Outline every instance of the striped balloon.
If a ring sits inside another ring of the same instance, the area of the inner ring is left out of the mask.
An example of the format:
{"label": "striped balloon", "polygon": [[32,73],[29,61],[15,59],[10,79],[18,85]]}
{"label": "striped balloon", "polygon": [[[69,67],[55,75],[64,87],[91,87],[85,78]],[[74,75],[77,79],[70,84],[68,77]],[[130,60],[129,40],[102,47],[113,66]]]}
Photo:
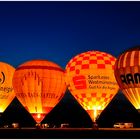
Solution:
{"label": "striped balloon", "polygon": [[122,91],[127,98],[133,105],[136,109],[140,109],[140,46],[139,46],[127,50],[119,56],[116,62],[115,67],[115,76],[118,83]]}

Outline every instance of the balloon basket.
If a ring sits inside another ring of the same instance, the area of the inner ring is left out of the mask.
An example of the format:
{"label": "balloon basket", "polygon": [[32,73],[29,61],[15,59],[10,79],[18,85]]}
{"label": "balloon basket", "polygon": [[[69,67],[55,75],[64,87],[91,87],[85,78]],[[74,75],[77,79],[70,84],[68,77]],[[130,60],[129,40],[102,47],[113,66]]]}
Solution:
{"label": "balloon basket", "polygon": [[20,127],[19,123],[12,123],[12,128],[20,128]]}
{"label": "balloon basket", "polygon": [[49,128],[49,124],[45,123],[46,124],[36,123],[35,127],[38,129],[47,128]]}
{"label": "balloon basket", "polygon": [[93,122],[92,127],[94,130],[97,129],[98,129],[98,124],[95,122]]}
{"label": "balloon basket", "polygon": [[42,127],[41,123],[38,123],[35,125],[36,129],[41,129]]}

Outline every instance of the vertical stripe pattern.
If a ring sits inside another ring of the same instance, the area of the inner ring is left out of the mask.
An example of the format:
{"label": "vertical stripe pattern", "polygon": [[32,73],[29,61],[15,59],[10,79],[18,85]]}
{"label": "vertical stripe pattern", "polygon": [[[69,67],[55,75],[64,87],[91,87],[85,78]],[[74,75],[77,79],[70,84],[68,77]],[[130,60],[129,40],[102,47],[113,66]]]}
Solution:
{"label": "vertical stripe pattern", "polygon": [[140,109],[140,79],[140,49],[138,48],[134,49],[128,50],[119,56],[116,62],[115,67],[115,76],[117,81],[119,85],[122,90],[122,91],[127,98],[133,105],[136,109]]}
{"label": "vertical stripe pattern", "polygon": [[136,66],[140,65],[140,51],[131,51],[133,52],[128,52],[124,53],[120,56],[116,62],[117,66],[117,69],[121,68],[130,67]]}

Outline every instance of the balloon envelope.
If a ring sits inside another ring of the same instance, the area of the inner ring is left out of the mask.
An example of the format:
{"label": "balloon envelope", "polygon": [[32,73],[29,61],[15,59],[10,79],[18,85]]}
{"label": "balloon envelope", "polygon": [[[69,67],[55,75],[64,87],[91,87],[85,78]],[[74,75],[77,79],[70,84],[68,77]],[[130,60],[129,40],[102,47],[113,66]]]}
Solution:
{"label": "balloon envelope", "polygon": [[40,123],[46,115],[47,114],[51,111],[62,98],[65,92],[66,88],[65,80],[64,76],[64,72],[62,68],[56,64],[52,62],[45,60],[33,60],[25,63],[19,66],[16,70],[14,74],[13,81],[13,85],[16,95],[16,96],[21,103],[27,110],[30,113],[37,123]]}
{"label": "balloon envelope", "polygon": [[91,118],[93,122],[95,122],[97,118],[104,109],[109,103],[117,92],[118,91],[118,87],[117,83],[115,79],[114,72],[115,57],[111,55],[104,52],[94,51],[87,51],[89,52],[82,53],[76,56],[70,60],[66,67],[66,79],[68,87],[74,97],[87,112]]}
{"label": "balloon envelope", "polygon": [[118,83],[122,91],[127,98],[133,105],[136,109],[140,109],[140,46],[138,47],[132,48],[127,50],[120,55],[117,60],[115,66],[115,76]]}
{"label": "balloon envelope", "polygon": [[12,101],[14,99],[15,95],[12,84],[12,80],[14,72],[15,72],[15,68],[12,66],[6,63],[2,62],[0,62],[0,111],[1,113],[5,111],[5,110]]}

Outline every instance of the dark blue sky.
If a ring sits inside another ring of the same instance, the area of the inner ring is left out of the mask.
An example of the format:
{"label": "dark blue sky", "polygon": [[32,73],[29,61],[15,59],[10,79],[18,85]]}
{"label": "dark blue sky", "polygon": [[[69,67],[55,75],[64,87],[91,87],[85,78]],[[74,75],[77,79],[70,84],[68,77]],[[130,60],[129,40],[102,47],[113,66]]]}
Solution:
{"label": "dark blue sky", "polygon": [[82,52],[91,50],[95,50],[104,51],[109,53],[117,57],[121,52],[130,47],[140,44],[140,2],[119,2],[98,2],[94,1],[90,2],[35,2],[0,2],[0,60],[8,63],[16,67],[20,64],[28,60],[37,59],[47,59],[53,61],[59,65],[64,68],[69,60],[74,56]]}

